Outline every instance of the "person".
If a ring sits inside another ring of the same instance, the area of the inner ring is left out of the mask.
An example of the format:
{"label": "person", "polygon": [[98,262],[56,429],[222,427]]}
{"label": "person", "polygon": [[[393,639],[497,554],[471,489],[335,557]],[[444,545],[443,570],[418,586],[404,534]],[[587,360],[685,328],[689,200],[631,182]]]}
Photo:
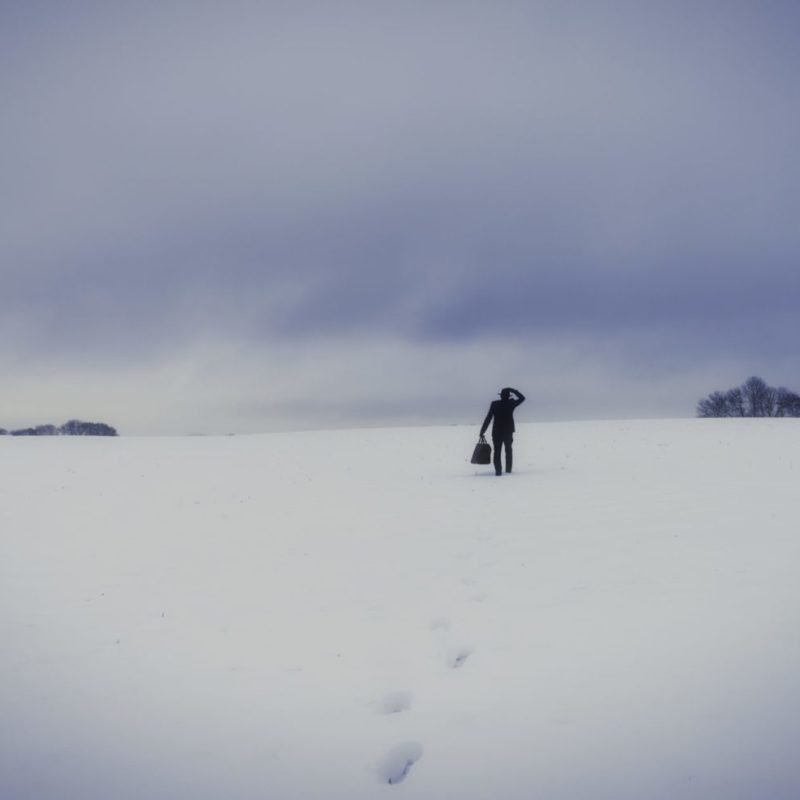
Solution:
{"label": "person", "polygon": [[[515,427],[513,415],[514,409],[525,400],[524,394],[515,389],[506,386],[499,394],[501,399],[492,402],[480,431],[480,437],[484,436],[489,424],[493,419],[492,434],[495,472],[497,476],[502,475],[501,454],[501,448],[505,448],[505,457],[506,473],[512,473],[512,446]],[[511,398],[512,393],[516,398]]]}

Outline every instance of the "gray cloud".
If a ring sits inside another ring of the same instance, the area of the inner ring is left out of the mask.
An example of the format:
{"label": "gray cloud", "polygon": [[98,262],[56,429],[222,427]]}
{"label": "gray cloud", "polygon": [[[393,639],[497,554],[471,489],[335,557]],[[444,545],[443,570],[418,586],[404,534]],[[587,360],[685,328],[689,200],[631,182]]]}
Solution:
{"label": "gray cloud", "polygon": [[123,363],[154,370],[172,353],[208,353],[209,342],[238,341],[249,353],[358,337],[394,347],[480,346],[502,341],[523,349],[563,342],[603,354],[633,374],[680,363],[688,373],[732,361],[767,372],[788,369],[797,337],[800,170],[795,154],[800,118],[795,47],[800,15],[789,3],[685,3],[202,3],[33,4],[0,10],[1,167],[0,247],[3,293],[0,354],[6,363],[45,357],[100,367]]}

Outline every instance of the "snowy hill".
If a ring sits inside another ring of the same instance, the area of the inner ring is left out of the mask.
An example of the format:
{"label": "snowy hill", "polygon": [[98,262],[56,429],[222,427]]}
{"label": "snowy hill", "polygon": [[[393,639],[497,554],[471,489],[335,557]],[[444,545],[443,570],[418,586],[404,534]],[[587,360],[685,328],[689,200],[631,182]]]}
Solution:
{"label": "snowy hill", "polygon": [[688,420],[519,425],[515,475],[500,477],[467,464],[477,429],[464,427],[320,432],[240,437],[0,440],[0,796],[5,800],[249,800],[435,798],[526,800],[780,799],[800,797],[800,595],[797,485],[800,474],[800,425],[794,420]]}

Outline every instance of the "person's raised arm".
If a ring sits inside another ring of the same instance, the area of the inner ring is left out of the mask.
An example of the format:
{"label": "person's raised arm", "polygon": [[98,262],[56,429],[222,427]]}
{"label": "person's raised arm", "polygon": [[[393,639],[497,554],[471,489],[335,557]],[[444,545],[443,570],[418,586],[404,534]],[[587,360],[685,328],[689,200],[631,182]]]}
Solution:
{"label": "person's raised arm", "polygon": [[517,397],[517,401],[516,401],[515,405],[518,405],[525,401],[525,397],[519,390],[513,389],[512,390]]}
{"label": "person's raised arm", "polygon": [[490,407],[482,426],[480,432],[480,436],[483,437],[491,421],[493,414],[493,407],[491,404]]}

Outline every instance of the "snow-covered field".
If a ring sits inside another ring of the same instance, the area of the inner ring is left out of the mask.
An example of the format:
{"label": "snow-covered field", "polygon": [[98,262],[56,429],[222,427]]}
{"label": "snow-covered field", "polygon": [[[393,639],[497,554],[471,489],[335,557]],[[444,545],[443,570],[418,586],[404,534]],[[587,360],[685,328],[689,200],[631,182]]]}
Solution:
{"label": "snow-covered field", "polygon": [[0,438],[0,798],[4,800],[360,800],[364,798],[458,798],[462,800],[675,800],[796,800],[800,795],[800,542],[798,511],[800,426],[796,420],[684,420],[520,425],[516,439],[517,473],[499,478],[468,463],[477,428],[362,430],[213,438]]}

